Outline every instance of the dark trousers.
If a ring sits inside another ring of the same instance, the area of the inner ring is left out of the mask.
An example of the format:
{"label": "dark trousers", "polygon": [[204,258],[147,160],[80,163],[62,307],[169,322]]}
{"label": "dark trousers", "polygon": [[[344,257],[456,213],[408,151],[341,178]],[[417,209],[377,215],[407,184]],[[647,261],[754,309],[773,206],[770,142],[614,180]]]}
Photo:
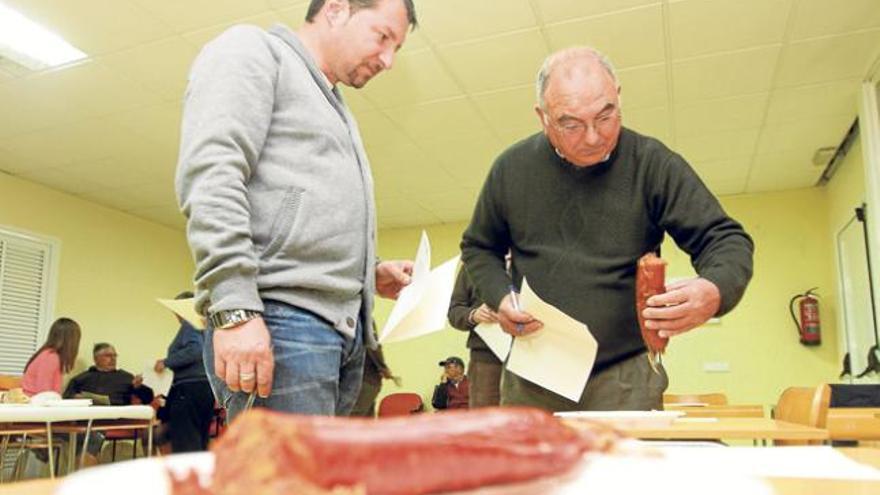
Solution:
{"label": "dark trousers", "polygon": [[167,403],[169,418],[169,433],[173,453],[202,451],[207,449],[208,444],[210,423],[213,418],[213,414],[215,399],[208,381],[199,381],[173,385],[169,392]]}
{"label": "dark trousers", "polygon": [[349,416],[362,417],[375,417],[376,399],[382,388],[382,379],[380,375],[373,376],[369,376],[365,373],[358,398]]}
{"label": "dark trousers", "polygon": [[497,406],[500,404],[500,387],[503,364],[489,349],[471,349],[468,368],[469,392],[469,407],[473,408]]}
{"label": "dark trousers", "polygon": [[642,353],[627,359],[602,370],[590,377],[579,402],[571,401],[522,378],[505,369],[502,378],[501,404],[506,406],[515,405],[537,407],[557,412],[564,411],[591,410],[595,411],[622,410],[663,410],[662,396],[668,385],[668,377],[662,365],[658,365],[658,372],[654,372],[651,368],[646,354]]}

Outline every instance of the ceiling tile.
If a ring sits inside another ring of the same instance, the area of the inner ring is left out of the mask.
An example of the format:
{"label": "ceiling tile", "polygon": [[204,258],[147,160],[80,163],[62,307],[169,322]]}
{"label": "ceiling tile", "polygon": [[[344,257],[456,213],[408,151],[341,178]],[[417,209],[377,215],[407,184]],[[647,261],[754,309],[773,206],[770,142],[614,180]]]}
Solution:
{"label": "ceiling tile", "polygon": [[758,128],[761,125],[769,93],[764,93],[714,100],[710,100],[699,102],[679,105],[675,107],[675,131],[677,137],[683,137],[701,135],[707,133]]}
{"label": "ceiling tile", "polygon": [[692,165],[697,173],[703,181],[715,195],[722,195],[739,194],[744,192],[746,187],[749,171],[750,158],[741,158],[739,159],[730,159],[710,161]]}
{"label": "ceiling tile", "polygon": [[140,45],[132,49],[114,53],[101,58],[100,61],[112,70],[133,82],[137,82],[171,100],[181,101],[185,91],[190,67],[198,52],[196,48],[184,39],[177,37],[170,37],[157,42]]}
{"label": "ceiling tile", "polygon": [[342,94],[343,100],[350,110],[356,116],[366,112],[371,112],[376,110],[373,104],[364,97],[363,93],[356,89],[342,85],[338,85],[339,88]]}
{"label": "ceiling tile", "polygon": [[858,113],[858,94],[861,88],[861,79],[851,79],[830,83],[774,90],[771,94],[766,120],[767,125],[772,125],[826,117],[849,113],[855,117]]}
{"label": "ceiling tile", "polygon": [[128,0],[136,4],[179,32],[185,32],[202,27],[259,14],[269,10],[269,6],[264,0],[196,0],[174,1],[138,0]]}
{"label": "ceiling tile", "polygon": [[813,154],[818,148],[831,146],[835,147],[839,145],[856,116],[849,114],[841,115],[827,116],[821,119],[810,119],[778,125],[764,127],[759,140],[757,154],[764,154],[783,151],[798,150],[803,153],[809,163]]}
{"label": "ceiling tile", "polygon": [[107,116],[107,120],[119,126],[129,129],[139,136],[164,146],[170,146],[177,150],[178,146],[182,113],[182,103],[165,103],[163,104],[135,108]]}
{"label": "ceiling tile", "polygon": [[45,185],[50,188],[70,194],[79,195],[88,192],[96,191],[102,189],[101,185],[86,178],[75,174],[71,174],[69,168],[45,168],[25,171],[17,176],[33,182]]}
{"label": "ceiling tile", "polygon": [[647,5],[660,3],[656,0],[592,0],[588,1],[580,0],[533,0],[544,23],[551,23],[569,20],[582,17],[594,16]]}
{"label": "ceiling tile", "polygon": [[658,4],[642,8],[599,17],[547,25],[545,31],[551,50],[555,51],[575,45],[589,45],[603,52],[617,68],[624,68],[650,64],[664,61],[663,23],[661,8]]}
{"label": "ceiling tile", "polygon": [[809,159],[803,159],[803,153],[794,151],[790,152],[774,153],[756,155],[752,167],[745,192],[752,193],[811,187],[815,185],[824,168],[812,165]]}
{"label": "ceiling tile", "polygon": [[132,215],[181,231],[185,229],[185,218],[175,206],[164,206],[163,207],[141,208],[136,208],[129,211]]}
{"label": "ceiling tile", "polygon": [[482,185],[495,159],[513,142],[501,143],[495,139],[477,139],[467,137],[457,139],[440,141],[424,146],[425,151],[431,156],[435,157],[435,161],[449,173],[460,187],[479,189]]}
{"label": "ceiling tile", "polygon": [[[499,89],[533,82],[544,58],[548,55],[541,32],[535,30],[521,31],[478,41],[444,46],[436,50],[450,68],[453,74],[462,84],[465,90],[471,93]],[[492,61],[492,70],[487,70],[486,64],[488,60]]]}
{"label": "ceiling tile", "polygon": [[791,43],[784,48],[775,82],[777,86],[792,86],[851,78],[859,78],[865,76],[868,69],[880,52],[880,30]]}
{"label": "ceiling tile", "polygon": [[280,19],[280,21],[290,28],[295,30],[300,28],[305,22],[305,17],[309,3],[301,3],[296,5],[285,8],[277,8],[275,9]]}
{"label": "ceiling tile", "polygon": [[676,151],[693,164],[717,161],[729,158],[750,158],[754,152],[757,143],[759,132],[758,128],[746,130],[711,133],[705,133],[688,137],[679,137],[676,142]]}
{"label": "ceiling tile", "polygon": [[540,130],[539,120],[535,113],[536,95],[534,84],[529,84],[515,88],[476,95],[472,99],[484,117],[496,131],[530,128]]}
{"label": "ceiling tile", "polygon": [[791,0],[688,0],[669,3],[669,20],[673,59],[678,59],[720,51],[725,51],[781,42],[784,36],[786,22],[791,6]]}
{"label": "ceiling tile", "polygon": [[769,91],[780,50],[780,46],[770,46],[692,59],[673,63],[674,102],[677,104],[705,99],[733,96]]}
{"label": "ceiling tile", "polygon": [[643,108],[632,110],[627,110],[623,112],[623,122],[626,127],[648,136],[653,137],[669,144],[671,134],[669,129],[670,125],[670,118],[668,109],[665,107],[656,107],[652,108]]}
{"label": "ceiling tile", "polygon": [[384,148],[399,142],[410,142],[410,139],[384,114],[378,111],[360,112],[356,117],[361,136],[366,146],[372,148]]}
{"label": "ceiling tile", "polygon": [[[387,114],[397,126],[417,142],[433,140],[440,138],[447,138],[485,133],[485,123],[471,100],[464,98],[456,98],[435,102],[386,110]],[[437,131],[443,130],[442,134]]]}
{"label": "ceiling tile", "polygon": [[362,94],[378,108],[391,108],[461,95],[461,89],[430,50],[424,50],[400,53],[394,66],[389,72],[380,74],[365,87]]}
{"label": "ceiling tile", "polygon": [[277,23],[287,23],[282,12],[268,11],[256,15],[238,18],[214,24],[207,27],[201,27],[183,32],[180,36],[188,42],[199,49],[209,42],[234,25],[243,24],[248,24],[258,26],[266,29]]}
{"label": "ceiling tile", "polygon": [[2,147],[2,143],[0,143],[0,171],[16,175],[26,173],[40,169],[44,170],[57,166],[57,163],[41,160],[36,157],[25,155]]}
{"label": "ceiling tile", "polygon": [[138,84],[133,84],[99,63],[89,62],[61,70],[46,72],[13,81],[0,87],[0,105],[11,114],[16,115],[16,119],[0,119],[0,138],[87,118],[119,112],[132,107],[160,103],[160,97],[146,90]]}
{"label": "ceiling tile", "polygon": [[470,219],[473,213],[478,194],[476,189],[459,188],[454,190],[438,191],[434,194],[419,197],[417,202],[424,209],[430,212],[437,217],[441,222],[448,223],[466,221]]}
{"label": "ceiling tile", "polygon": [[151,146],[129,129],[122,127],[107,119],[97,118],[80,121],[74,126],[60,126],[17,136],[0,142],[0,146],[35,163],[56,166],[93,161],[128,153],[133,154]]}
{"label": "ceiling tile", "polygon": [[305,18],[305,13],[309,4],[309,0],[265,0],[269,7],[277,10],[281,10],[290,8],[295,7],[301,8],[303,13],[302,18]]}
{"label": "ceiling tile", "polygon": [[537,23],[528,0],[505,0],[502,8],[497,2],[465,0],[421,0],[416,3],[421,32],[432,42],[439,45],[493,35],[516,30],[536,27]]}
{"label": "ceiling tile", "polygon": [[[65,38],[69,42],[91,56],[95,56],[130,47],[140,43],[156,40],[174,34],[173,29],[157,17],[130,1],[110,0],[84,0],[68,1],[46,0],[4,0],[4,3]],[[190,2],[161,2],[173,4]]]}
{"label": "ceiling tile", "polygon": [[540,127],[536,125],[520,128],[513,128],[506,130],[502,130],[498,133],[500,142],[511,145],[542,131]]}
{"label": "ceiling tile", "polygon": [[825,0],[799,0],[794,12],[791,30],[791,39],[796,40],[863,29],[880,27],[880,9],[876,0],[847,0],[843,2],[836,2]]}
{"label": "ceiling tile", "polygon": [[618,71],[618,77],[621,87],[621,103],[624,111],[646,107],[650,107],[666,103],[668,92],[665,63],[647,66],[637,67]]}

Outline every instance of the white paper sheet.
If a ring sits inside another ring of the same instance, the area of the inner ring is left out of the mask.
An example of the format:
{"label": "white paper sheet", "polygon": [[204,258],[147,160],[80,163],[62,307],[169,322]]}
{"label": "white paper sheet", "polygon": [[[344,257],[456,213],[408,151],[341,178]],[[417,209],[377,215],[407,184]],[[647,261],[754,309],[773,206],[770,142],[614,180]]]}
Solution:
{"label": "white paper sheet", "polygon": [[489,324],[481,323],[476,326],[474,330],[478,334],[500,361],[504,362],[509,354],[513,340],[513,337],[502,330],[500,324],[496,323]]}
{"label": "white paper sheet", "polygon": [[529,313],[545,325],[541,330],[527,336],[515,338],[510,353],[507,369],[521,377],[569,399],[573,401],[579,401],[595,361],[598,345],[586,325],[570,317],[558,309],[542,300],[532,290],[524,278],[519,301],[522,310]]}
{"label": "white paper sheet", "polygon": [[398,342],[426,335],[445,328],[449,303],[454,286],[456,270],[459,260],[458,255],[431,270],[431,250],[427,235],[423,230],[413,269],[411,283],[402,290],[392,311],[380,335],[380,344]]}
{"label": "white paper sheet", "polygon": [[169,368],[166,367],[161,373],[157,373],[154,369],[155,362],[146,361],[144,367],[142,374],[143,380],[143,384],[151,388],[156,395],[163,395],[167,396],[173,381],[173,371]]}
{"label": "white paper sheet", "polygon": [[157,301],[162,305],[191,324],[195,328],[199,330],[204,330],[205,326],[203,317],[196,312],[194,304],[194,299],[165,299],[157,298]]}
{"label": "white paper sheet", "polygon": [[830,447],[820,446],[807,446],[803,447],[784,447],[762,448],[736,447],[713,449],[708,453],[702,449],[675,447],[666,447],[661,449],[668,459],[680,465],[688,465],[693,472],[710,472],[722,466],[725,471],[760,477],[865,480],[880,480],[880,470],[857,462]]}

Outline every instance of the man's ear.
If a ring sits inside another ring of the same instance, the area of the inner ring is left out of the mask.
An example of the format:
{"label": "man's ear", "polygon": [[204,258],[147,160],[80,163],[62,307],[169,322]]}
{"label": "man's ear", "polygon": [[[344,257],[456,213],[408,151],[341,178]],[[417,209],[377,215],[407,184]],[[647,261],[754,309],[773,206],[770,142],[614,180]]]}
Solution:
{"label": "man's ear", "polygon": [[322,12],[322,13],[332,27],[345,23],[350,15],[350,3],[346,0],[328,0]]}
{"label": "man's ear", "polygon": [[534,110],[539,120],[540,124],[542,127],[546,127],[547,123],[546,119],[546,115],[542,108],[540,107],[541,106],[537,104],[534,106]]}

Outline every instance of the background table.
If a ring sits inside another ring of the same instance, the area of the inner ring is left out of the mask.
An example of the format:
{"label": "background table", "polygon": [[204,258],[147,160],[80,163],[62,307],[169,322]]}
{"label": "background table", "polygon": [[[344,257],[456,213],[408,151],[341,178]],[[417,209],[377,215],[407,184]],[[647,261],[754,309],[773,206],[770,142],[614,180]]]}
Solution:
{"label": "background table", "polygon": [[[721,417],[713,421],[709,418],[696,418],[692,421],[687,418],[683,418],[673,421],[669,426],[654,428],[628,427],[616,427],[629,436],[641,439],[692,440],[699,439],[721,440],[726,439],[761,440],[827,440],[829,436],[827,430],[814,428],[792,423],[788,423],[767,418],[745,418],[739,417],[725,418]],[[579,420],[566,418],[565,422],[576,428]]]}
{"label": "background table", "polygon": [[765,417],[763,405],[720,405],[698,406],[684,406],[673,404],[665,404],[664,409],[670,411],[680,411],[685,413],[687,417],[744,417],[761,418]]}
{"label": "background table", "polygon": [[[0,408],[0,425],[14,425],[18,427],[38,425],[44,425],[47,437],[49,468],[50,476],[54,478],[54,455],[52,445],[52,424],[65,423],[69,427],[71,422],[88,422],[82,430],[76,428],[64,430],[70,437],[69,450],[73,455],[68,455],[68,470],[72,470],[75,454],[75,438],[77,433],[90,431],[94,420],[135,420],[135,423],[127,425],[128,428],[147,428],[148,446],[147,452],[149,456],[152,449],[152,431],[151,427],[155,412],[152,407],[144,405],[122,406],[78,406],[74,407],[3,404]],[[4,435],[4,428],[0,428],[0,435]]]}

